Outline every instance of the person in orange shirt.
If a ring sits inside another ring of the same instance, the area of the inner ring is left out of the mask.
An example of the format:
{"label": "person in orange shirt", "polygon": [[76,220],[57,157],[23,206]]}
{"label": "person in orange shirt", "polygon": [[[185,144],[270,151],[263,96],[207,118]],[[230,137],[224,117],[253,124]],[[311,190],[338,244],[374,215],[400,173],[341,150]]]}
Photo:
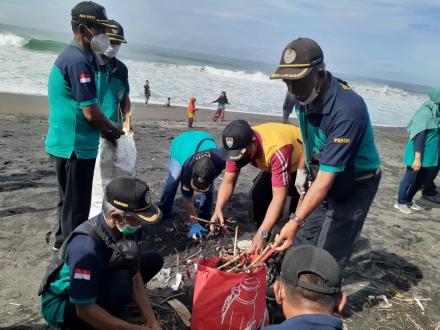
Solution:
{"label": "person in orange shirt", "polygon": [[187,110],[188,118],[188,128],[193,128],[193,123],[195,115],[196,110],[198,110],[195,107],[196,97],[194,96],[192,96],[189,101],[188,104]]}

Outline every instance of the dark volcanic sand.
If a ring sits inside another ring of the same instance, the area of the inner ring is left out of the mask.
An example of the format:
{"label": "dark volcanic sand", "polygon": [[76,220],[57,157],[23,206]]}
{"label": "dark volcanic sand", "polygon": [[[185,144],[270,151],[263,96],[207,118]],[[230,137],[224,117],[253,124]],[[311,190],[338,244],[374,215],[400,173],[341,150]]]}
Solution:
{"label": "dark volcanic sand", "polygon": [[[345,288],[349,295],[349,303],[343,314],[349,329],[417,329],[416,323],[423,329],[434,329],[440,325],[440,275],[440,245],[439,204],[415,199],[428,210],[410,215],[403,215],[393,208],[398,184],[403,173],[402,156],[406,135],[403,129],[391,128],[374,128],[383,163],[383,175],[380,188],[366,221],[362,234],[345,275]],[[0,278],[0,327],[11,329],[45,329],[45,323],[39,312],[40,304],[36,293],[42,276],[52,254],[50,247],[45,241],[45,235],[55,223],[56,205],[58,196],[54,169],[44,151],[44,136],[47,129],[46,110],[46,98],[0,94],[1,103],[0,116]],[[178,108],[146,107],[138,105],[135,110],[134,128],[138,151],[138,176],[148,182],[153,191],[153,199],[158,201],[167,173],[168,146],[173,137],[186,130],[185,109]],[[186,240],[165,228],[172,228],[171,222],[181,223],[183,210],[178,200],[174,209],[175,218],[148,232],[151,241],[145,243],[162,252],[168,265],[175,264],[174,246],[184,257]],[[247,220],[247,192],[257,171],[249,167],[242,171],[233,200],[225,212],[226,216],[233,216],[242,221]],[[415,297],[432,299],[428,301],[422,300],[425,313],[415,304],[393,298],[391,309],[381,309],[377,303],[368,301],[368,295],[393,294],[398,292],[405,298]],[[215,128],[208,123],[212,112],[201,110],[196,118],[196,128],[209,130],[220,141],[221,128]],[[252,124],[279,119],[246,114],[226,113],[226,119],[245,118]],[[189,296],[183,296],[182,301],[190,300]],[[153,240],[158,237],[163,238],[159,243]],[[167,295],[156,291],[152,295]],[[158,297],[153,300],[159,302],[164,298]],[[198,251],[197,246],[190,251]]]}

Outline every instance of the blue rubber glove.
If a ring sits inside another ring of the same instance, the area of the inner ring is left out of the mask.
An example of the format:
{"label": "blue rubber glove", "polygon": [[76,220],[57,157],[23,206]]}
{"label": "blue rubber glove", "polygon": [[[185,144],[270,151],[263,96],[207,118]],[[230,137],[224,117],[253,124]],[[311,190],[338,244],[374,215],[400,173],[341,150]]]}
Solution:
{"label": "blue rubber glove", "polygon": [[208,231],[198,223],[191,225],[189,232],[187,236],[190,238],[200,239],[204,235],[202,234]]}

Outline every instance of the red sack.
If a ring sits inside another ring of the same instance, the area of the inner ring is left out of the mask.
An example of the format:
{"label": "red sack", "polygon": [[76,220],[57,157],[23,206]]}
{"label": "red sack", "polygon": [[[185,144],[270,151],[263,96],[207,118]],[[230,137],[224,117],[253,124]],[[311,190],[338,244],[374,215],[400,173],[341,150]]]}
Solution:
{"label": "red sack", "polygon": [[214,269],[219,260],[218,256],[206,259],[202,259],[198,261],[198,267],[195,284],[191,324],[191,330],[204,330],[208,329],[213,330],[254,330],[259,329],[268,323],[268,317],[265,300],[266,282],[266,267],[260,267],[256,269],[252,269],[249,274],[230,273]]}

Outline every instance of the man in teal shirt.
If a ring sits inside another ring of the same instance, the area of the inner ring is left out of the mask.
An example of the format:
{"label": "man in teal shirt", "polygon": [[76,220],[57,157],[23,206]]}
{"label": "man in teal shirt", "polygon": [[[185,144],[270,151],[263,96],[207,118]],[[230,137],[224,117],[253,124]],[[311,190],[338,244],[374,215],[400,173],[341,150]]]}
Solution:
{"label": "man in teal shirt", "polygon": [[109,23],[117,27],[107,27],[106,32],[111,44],[110,48],[102,55],[98,55],[98,60],[100,57],[105,65],[108,75],[108,87],[104,94],[102,110],[107,117],[111,120],[121,123],[124,121],[124,126],[128,125],[128,118],[127,114],[130,112],[131,104],[129,96],[130,90],[128,79],[128,70],[125,64],[116,57],[119,51],[121,44],[127,42],[124,36],[124,31],[122,26],[115,20],[111,20]]}
{"label": "man in teal shirt", "polygon": [[103,7],[92,1],[78,3],[72,10],[72,29],[74,33],[74,39],[71,44],[64,49],[55,62],[50,73],[48,86],[49,116],[49,127],[45,143],[47,153],[54,157],[60,198],[58,205],[58,229],[56,233],[56,239],[53,249],[57,250],[61,245],[63,241],[78,225],[87,220],[90,206],[91,194],[94,166],[98,148],[100,130],[117,138],[122,134],[122,126],[106,118],[100,109],[97,89],[100,85],[98,68],[94,53],[103,53],[110,45],[108,38],[104,33],[105,27],[110,25]]}
{"label": "man in teal shirt", "polygon": [[350,258],[355,240],[359,236],[369,209],[377,191],[381,176],[379,155],[374,140],[373,131],[366,105],[363,99],[352,90],[346,82],[336,78],[329,72],[325,70],[324,56],[320,47],[315,41],[307,38],[300,38],[289,43],[283,52],[278,69],[272,74],[271,79],[283,79],[289,90],[297,100],[296,110],[304,144],[304,157],[299,163],[295,185],[299,193],[303,195],[303,200],[275,241],[281,251],[289,247],[295,242],[295,245],[309,244],[324,248],[332,254],[343,269]]}

